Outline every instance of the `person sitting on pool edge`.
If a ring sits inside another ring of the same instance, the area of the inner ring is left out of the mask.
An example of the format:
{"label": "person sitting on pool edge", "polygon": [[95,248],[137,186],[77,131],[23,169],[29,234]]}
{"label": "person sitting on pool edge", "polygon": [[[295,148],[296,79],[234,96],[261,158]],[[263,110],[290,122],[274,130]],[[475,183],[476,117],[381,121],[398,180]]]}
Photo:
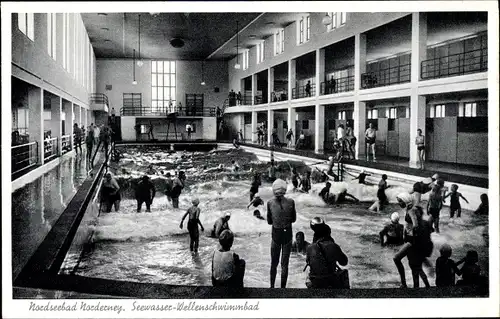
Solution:
{"label": "person sitting on pool edge", "polygon": [[204,228],[199,219],[200,213],[200,208],[198,207],[199,203],[199,199],[196,198],[192,200],[193,206],[189,208],[182,218],[179,228],[182,229],[183,227],[183,222],[185,218],[189,215],[188,223],[187,228],[189,232],[190,238],[190,251],[197,252],[199,243],[199,233],[198,226],[199,224],[203,233]]}
{"label": "person sitting on pool edge", "polygon": [[305,236],[303,232],[299,231],[298,233],[297,231],[295,238],[296,240],[292,245],[291,251],[297,253],[306,253],[307,248],[309,247],[310,243],[305,240]]}
{"label": "person sitting on pool edge", "polygon": [[257,207],[261,205],[264,205],[264,201],[261,199],[259,194],[258,193],[254,195],[254,199],[247,205],[247,209],[252,205],[256,208],[254,211],[253,215],[259,219],[263,220],[265,219],[261,214]]}
{"label": "person sitting on pool edge", "polygon": [[400,215],[396,212],[391,214],[390,220],[391,218],[391,223],[385,226],[381,232],[379,233],[380,237],[381,245],[383,247],[387,245],[393,245],[395,246],[403,244],[403,236],[404,226],[399,223]]}
{"label": "person sitting on pool edge", "polygon": [[231,216],[231,212],[226,212],[225,215],[216,220],[216,222],[215,222],[211,233],[211,237],[216,238],[218,238],[223,231],[226,230],[230,230],[228,223],[229,220]]}
{"label": "person sitting on pool edge", "polygon": [[234,234],[229,230],[225,230],[220,234],[219,239],[220,247],[214,251],[212,259],[212,285],[215,287],[243,287],[243,282],[245,271],[245,267],[246,265],[245,260],[241,259],[238,255],[230,250],[234,241]]}

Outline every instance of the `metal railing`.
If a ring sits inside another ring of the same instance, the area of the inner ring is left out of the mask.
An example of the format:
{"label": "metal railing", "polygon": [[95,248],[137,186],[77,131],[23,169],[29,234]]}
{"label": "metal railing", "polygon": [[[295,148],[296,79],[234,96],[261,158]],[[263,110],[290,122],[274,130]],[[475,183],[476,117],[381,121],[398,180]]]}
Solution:
{"label": "metal railing", "polygon": [[267,96],[262,95],[258,95],[254,97],[254,105],[265,104],[267,103]]}
{"label": "metal railing", "polygon": [[252,105],[252,96],[250,95],[242,95],[241,101],[241,105]]}
{"label": "metal railing", "polygon": [[393,67],[384,68],[377,71],[372,72],[368,72],[361,75],[361,85],[362,89],[379,87],[410,82],[411,78],[411,64],[402,64],[397,66]]}
{"label": "metal railing", "polygon": [[455,54],[445,56],[432,59],[425,60],[421,62],[421,79],[432,79],[481,72],[488,70],[488,49],[486,48]]}
{"label": "metal railing", "polygon": [[337,93],[353,91],[354,89],[354,76],[348,76],[346,77],[342,77],[337,79],[336,78],[334,83],[330,80],[325,82],[321,82],[320,87],[320,95],[332,94]]}
{"label": "metal railing", "polygon": [[108,106],[109,106],[109,102],[108,98],[105,94],[101,93],[92,93],[90,96],[90,103],[93,103],[104,104]]}
{"label": "metal railing", "polygon": [[292,89],[292,99],[296,99],[308,97],[315,97],[316,87],[315,83],[314,83],[310,85],[310,89],[309,92],[306,92],[306,89],[307,85],[302,86],[298,86]]}
{"label": "metal railing", "polygon": [[191,116],[212,117],[216,117],[216,108],[212,107],[183,107],[185,106],[178,107],[178,106],[155,108],[143,106],[141,107],[121,107],[120,112],[121,116],[166,116],[175,112],[177,116]]}
{"label": "metal railing", "polygon": [[29,168],[38,164],[38,143],[34,142],[28,143],[14,146],[11,147],[11,154],[12,162],[11,171],[13,175],[21,171]]}
{"label": "metal railing", "polygon": [[288,94],[287,90],[279,90],[281,91],[276,91],[271,93],[271,103],[276,102],[287,101],[288,99]]}
{"label": "metal railing", "polygon": [[45,139],[44,142],[44,160],[46,160],[46,161],[58,156],[58,139],[56,136],[55,138]]}
{"label": "metal railing", "polygon": [[63,135],[61,138],[61,154],[63,154],[67,152],[71,151],[71,136],[69,135]]}

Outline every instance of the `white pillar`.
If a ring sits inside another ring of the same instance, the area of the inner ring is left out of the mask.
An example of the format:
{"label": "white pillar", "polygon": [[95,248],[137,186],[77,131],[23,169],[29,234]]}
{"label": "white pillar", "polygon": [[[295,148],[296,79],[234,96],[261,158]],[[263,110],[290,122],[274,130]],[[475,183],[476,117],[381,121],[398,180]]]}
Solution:
{"label": "white pillar", "polygon": [[321,81],[322,82],[326,81],[325,80],[325,49],[317,49],[316,52],[316,69],[315,78],[316,86],[315,93],[316,97],[320,96]]}
{"label": "white pillar", "polygon": [[56,144],[56,150],[58,155],[62,154],[61,153],[62,143],[61,139],[62,135],[62,98],[58,96],[52,95],[51,98],[51,138],[57,138]]}
{"label": "white pillar", "polygon": [[426,133],[425,127],[426,115],[426,97],[418,95],[418,81],[420,80],[421,66],[421,62],[426,59],[427,49],[427,14],[418,12],[412,14],[412,43],[411,66],[411,86],[410,109],[410,161],[409,163],[410,167],[418,167],[418,155],[415,143],[415,141],[417,134],[417,129],[421,129],[424,136]]}
{"label": "white pillar", "polygon": [[296,135],[299,133],[295,131],[296,116],[296,112],[295,108],[291,107],[288,107],[288,115],[287,120],[288,130],[291,128],[294,134],[292,140],[293,145],[295,145]]}
{"label": "white pillar", "polygon": [[73,103],[74,120],[73,123],[74,125],[75,123],[79,126],[77,127],[80,127],[81,115],[81,109],[79,105]]}
{"label": "white pillar", "polygon": [[272,132],[275,127],[274,126],[274,111],[269,109],[268,112],[268,121],[267,140],[267,145],[270,146],[271,146],[272,140]]}
{"label": "white pillar", "polygon": [[353,119],[354,117],[354,126],[353,131],[357,141],[355,148],[356,159],[362,159],[365,154],[365,142],[366,118],[366,103],[355,99],[354,104]]}
{"label": "white pillar", "polygon": [[272,94],[271,94],[274,90],[274,68],[269,68],[268,71],[268,103],[272,103],[271,98]]}
{"label": "white pillar", "polygon": [[361,87],[361,75],[366,72],[366,34],[355,34],[355,50],[354,81],[355,81],[354,85],[354,89],[356,96]]}
{"label": "white pillar", "polygon": [[251,139],[252,143],[256,143],[257,141],[257,113],[256,111],[252,111],[251,114],[251,123],[252,135]]}
{"label": "white pillar", "polygon": [[325,121],[325,106],[320,104],[316,104],[315,107],[315,153],[319,153],[323,152],[324,141]]}
{"label": "white pillar", "polygon": [[71,138],[73,135],[73,116],[74,112],[73,105],[70,101],[64,100],[63,101],[63,105],[65,113],[65,135],[69,135],[70,137],[69,139],[70,149],[73,149],[74,145],[73,144],[73,139]]}
{"label": "white pillar", "polygon": [[255,98],[257,91],[257,74],[253,74],[252,77],[252,98],[251,105],[255,105]]}
{"label": "white pillar", "polygon": [[44,164],[44,121],[43,117],[44,93],[42,89],[34,86],[29,86],[28,90],[29,120],[29,126],[28,130],[29,134],[29,141],[38,143],[37,155],[38,157],[38,163],[42,165]]}
{"label": "white pillar", "polygon": [[288,61],[288,100],[291,101],[292,99],[292,90],[295,88],[296,84],[296,60],[294,59]]}

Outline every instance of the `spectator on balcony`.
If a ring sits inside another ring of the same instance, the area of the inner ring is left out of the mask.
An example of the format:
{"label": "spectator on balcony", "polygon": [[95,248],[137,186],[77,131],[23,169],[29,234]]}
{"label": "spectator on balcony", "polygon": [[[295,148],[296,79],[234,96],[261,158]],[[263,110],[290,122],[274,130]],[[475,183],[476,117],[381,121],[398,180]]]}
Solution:
{"label": "spectator on balcony", "polygon": [[237,103],[238,105],[242,105],[242,95],[240,90],[237,94],[236,99],[237,97]]}
{"label": "spectator on balcony", "polygon": [[12,146],[20,145],[21,143],[20,138],[20,134],[18,130],[16,130],[12,132],[12,142],[11,140]]}
{"label": "spectator on balcony", "polygon": [[75,152],[77,154],[78,154],[78,150],[79,148],[81,153],[82,151],[82,146],[81,148],[82,138],[82,132],[77,123],[74,123],[74,129],[73,127],[74,134]]}
{"label": "spectator on balcony", "polygon": [[329,80],[330,94],[335,93],[337,93],[337,85],[336,80],[332,74],[330,81]]}
{"label": "spectator on balcony", "polygon": [[230,91],[228,96],[229,100],[229,105],[231,106],[235,106],[236,104],[236,94],[231,88],[231,91]]}
{"label": "spectator on balcony", "polygon": [[305,91],[306,97],[311,97],[311,85],[310,80],[309,80],[306,85],[305,87]]}

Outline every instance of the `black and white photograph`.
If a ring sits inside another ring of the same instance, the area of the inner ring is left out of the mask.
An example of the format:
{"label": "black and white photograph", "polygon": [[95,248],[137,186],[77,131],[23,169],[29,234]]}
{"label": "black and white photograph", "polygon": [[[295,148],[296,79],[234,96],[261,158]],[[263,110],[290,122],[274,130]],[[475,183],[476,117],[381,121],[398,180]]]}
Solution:
{"label": "black and white photograph", "polygon": [[4,318],[154,318],[444,317],[499,317],[499,151],[498,2],[490,1],[246,2],[152,2],[2,2],[2,298]]}

